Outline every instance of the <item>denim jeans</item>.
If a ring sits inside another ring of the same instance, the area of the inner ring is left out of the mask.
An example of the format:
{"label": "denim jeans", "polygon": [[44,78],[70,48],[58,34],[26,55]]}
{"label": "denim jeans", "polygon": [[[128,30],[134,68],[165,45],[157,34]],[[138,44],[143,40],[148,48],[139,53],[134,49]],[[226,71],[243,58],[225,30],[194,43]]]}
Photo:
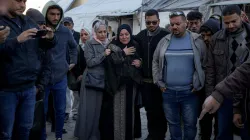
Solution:
{"label": "denim jeans", "polygon": [[233,140],[233,104],[232,100],[228,99],[225,98],[221,106],[218,111],[218,133],[217,140]]}
{"label": "denim jeans", "polygon": [[[169,124],[170,134],[171,140],[184,140],[194,140],[196,136],[197,130],[197,126],[196,128],[198,114],[199,106],[199,101],[198,96],[191,92],[191,90],[179,91],[178,91],[167,89],[163,94],[163,105],[166,118]],[[184,130],[184,137],[182,138],[181,120],[183,120]]]}
{"label": "denim jeans", "polygon": [[[55,130],[56,138],[62,138],[62,132],[64,125],[65,112],[66,106],[66,96],[67,82],[67,78],[66,76],[63,80],[53,85],[48,85],[45,89],[44,107],[45,115],[45,119],[47,114],[48,108],[48,98],[50,93],[54,94],[53,95],[54,106],[55,112],[55,116],[56,128]],[[42,140],[46,140],[46,129],[44,129],[43,136]]]}
{"label": "denim jeans", "polygon": [[18,92],[10,92],[0,91],[0,139],[3,140],[29,140],[29,132],[33,125],[34,111],[36,99],[36,91],[35,87],[33,87],[26,90]]}

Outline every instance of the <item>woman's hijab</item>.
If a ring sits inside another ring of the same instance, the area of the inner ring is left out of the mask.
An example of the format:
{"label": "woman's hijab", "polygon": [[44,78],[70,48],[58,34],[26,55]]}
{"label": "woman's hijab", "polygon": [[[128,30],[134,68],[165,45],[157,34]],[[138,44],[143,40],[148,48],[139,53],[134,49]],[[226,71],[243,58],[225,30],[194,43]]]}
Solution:
{"label": "woman's hijab", "polygon": [[[89,31],[86,27],[85,27],[84,26],[81,30],[81,33],[83,31],[87,32],[90,37],[91,35],[90,29]],[[81,47],[84,52],[85,43],[82,42],[82,46]]]}
{"label": "woman's hijab", "polygon": [[[99,30],[100,26],[105,26],[105,27],[107,31],[107,26],[103,21],[100,21],[96,22],[96,23],[93,28],[95,33]],[[107,46],[109,42],[108,38],[107,38],[103,41],[99,40],[96,36],[95,34],[93,37],[97,42],[98,42],[104,46],[106,49],[106,45]]]}
{"label": "woman's hijab", "polygon": [[[129,25],[127,24],[123,24],[120,26],[119,27],[117,31],[117,36],[116,40],[111,41],[118,46],[122,49],[123,49],[127,46],[128,47],[134,46],[132,36],[132,31]],[[119,37],[121,32],[123,29],[127,30],[129,32],[130,36],[130,40],[128,44],[124,44],[121,42]]]}

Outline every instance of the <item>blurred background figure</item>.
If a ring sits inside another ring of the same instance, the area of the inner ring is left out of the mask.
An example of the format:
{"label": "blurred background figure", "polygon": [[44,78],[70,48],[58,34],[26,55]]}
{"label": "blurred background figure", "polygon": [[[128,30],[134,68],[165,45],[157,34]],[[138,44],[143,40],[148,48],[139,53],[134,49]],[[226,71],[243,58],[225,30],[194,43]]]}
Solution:
{"label": "blurred background figure", "polygon": [[86,62],[84,56],[84,48],[86,43],[90,38],[90,31],[86,28],[83,27],[81,30],[80,35],[81,43],[82,43],[78,48],[78,62],[76,66],[71,70],[71,77],[72,75],[74,80],[75,78],[75,82],[71,84],[74,84],[68,86],[72,88],[70,89],[73,90],[73,98],[72,111],[71,111],[73,115],[73,120],[77,120],[78,113],[78,109],[80,100],[80,88],[83,75],[83,73],[86,67]]}
{"label": "blurred background figure", "polygon": [[6,14],[7,10],[7,1],[9,0],[0,0],[0,15]]}
{"label": "blurred background figure", "polygon": [[110,41],[113,40],[114,37],[116,36],[114,32],[113,31],[111,26],[108,26],[108,31],[107,36]]}
{"label": "blurred background figure", "polygon": [[247,22],[245,23],[250,23],[249,19],[245,12],[243,11],[241,11],[241,17],[242,21]]}
{"label": "blurred background figure", "polygon": [[188,30],[193,31],[191,32],[199,33],[200,28],[202,24],[202,20],[203,16],[202,13],[201,13],[197,11],[192,11],[187,14],[188,26]]}

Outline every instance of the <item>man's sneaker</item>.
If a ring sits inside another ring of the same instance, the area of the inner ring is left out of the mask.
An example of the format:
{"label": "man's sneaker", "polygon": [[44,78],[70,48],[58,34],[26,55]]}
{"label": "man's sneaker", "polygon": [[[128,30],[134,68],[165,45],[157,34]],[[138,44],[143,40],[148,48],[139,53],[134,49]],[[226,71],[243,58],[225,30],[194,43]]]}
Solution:
{"label": "man's sneaker", "polygon": [[65,130],[64,128],[62,131],[63,134],[66,134],[67,132],[66,128]]}
{"label": "man's sneaker", "polygon": [[67,113],[66,112],[65,117],[64,123],[68,123],[67,122],[69,119],[69,113]]}
{"label": "man's sneaker", "polygon": [[77,120],[77,114],[74,114],[72,118],[73,120]]}
{"label": "man's sneaker", "polygon": [[151,140],[153,139],[149,136],[146,136],[148,137],[144,140]]}
{"label": "man's sneaker", "polygon": [[62,138],[58,138],[55,140],[62,140]]}

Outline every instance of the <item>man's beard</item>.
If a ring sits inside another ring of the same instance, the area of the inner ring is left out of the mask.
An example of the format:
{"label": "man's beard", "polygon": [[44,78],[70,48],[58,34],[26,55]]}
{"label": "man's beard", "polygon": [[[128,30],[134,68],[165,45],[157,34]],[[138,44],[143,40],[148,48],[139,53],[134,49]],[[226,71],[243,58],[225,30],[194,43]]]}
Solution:
{"label": "man's beard", "polygon": [[47,24],[55,28],[57,27],[59,22],[55,25],[56,24],[54,24],[48,20],[47,21],[46,20]]}

